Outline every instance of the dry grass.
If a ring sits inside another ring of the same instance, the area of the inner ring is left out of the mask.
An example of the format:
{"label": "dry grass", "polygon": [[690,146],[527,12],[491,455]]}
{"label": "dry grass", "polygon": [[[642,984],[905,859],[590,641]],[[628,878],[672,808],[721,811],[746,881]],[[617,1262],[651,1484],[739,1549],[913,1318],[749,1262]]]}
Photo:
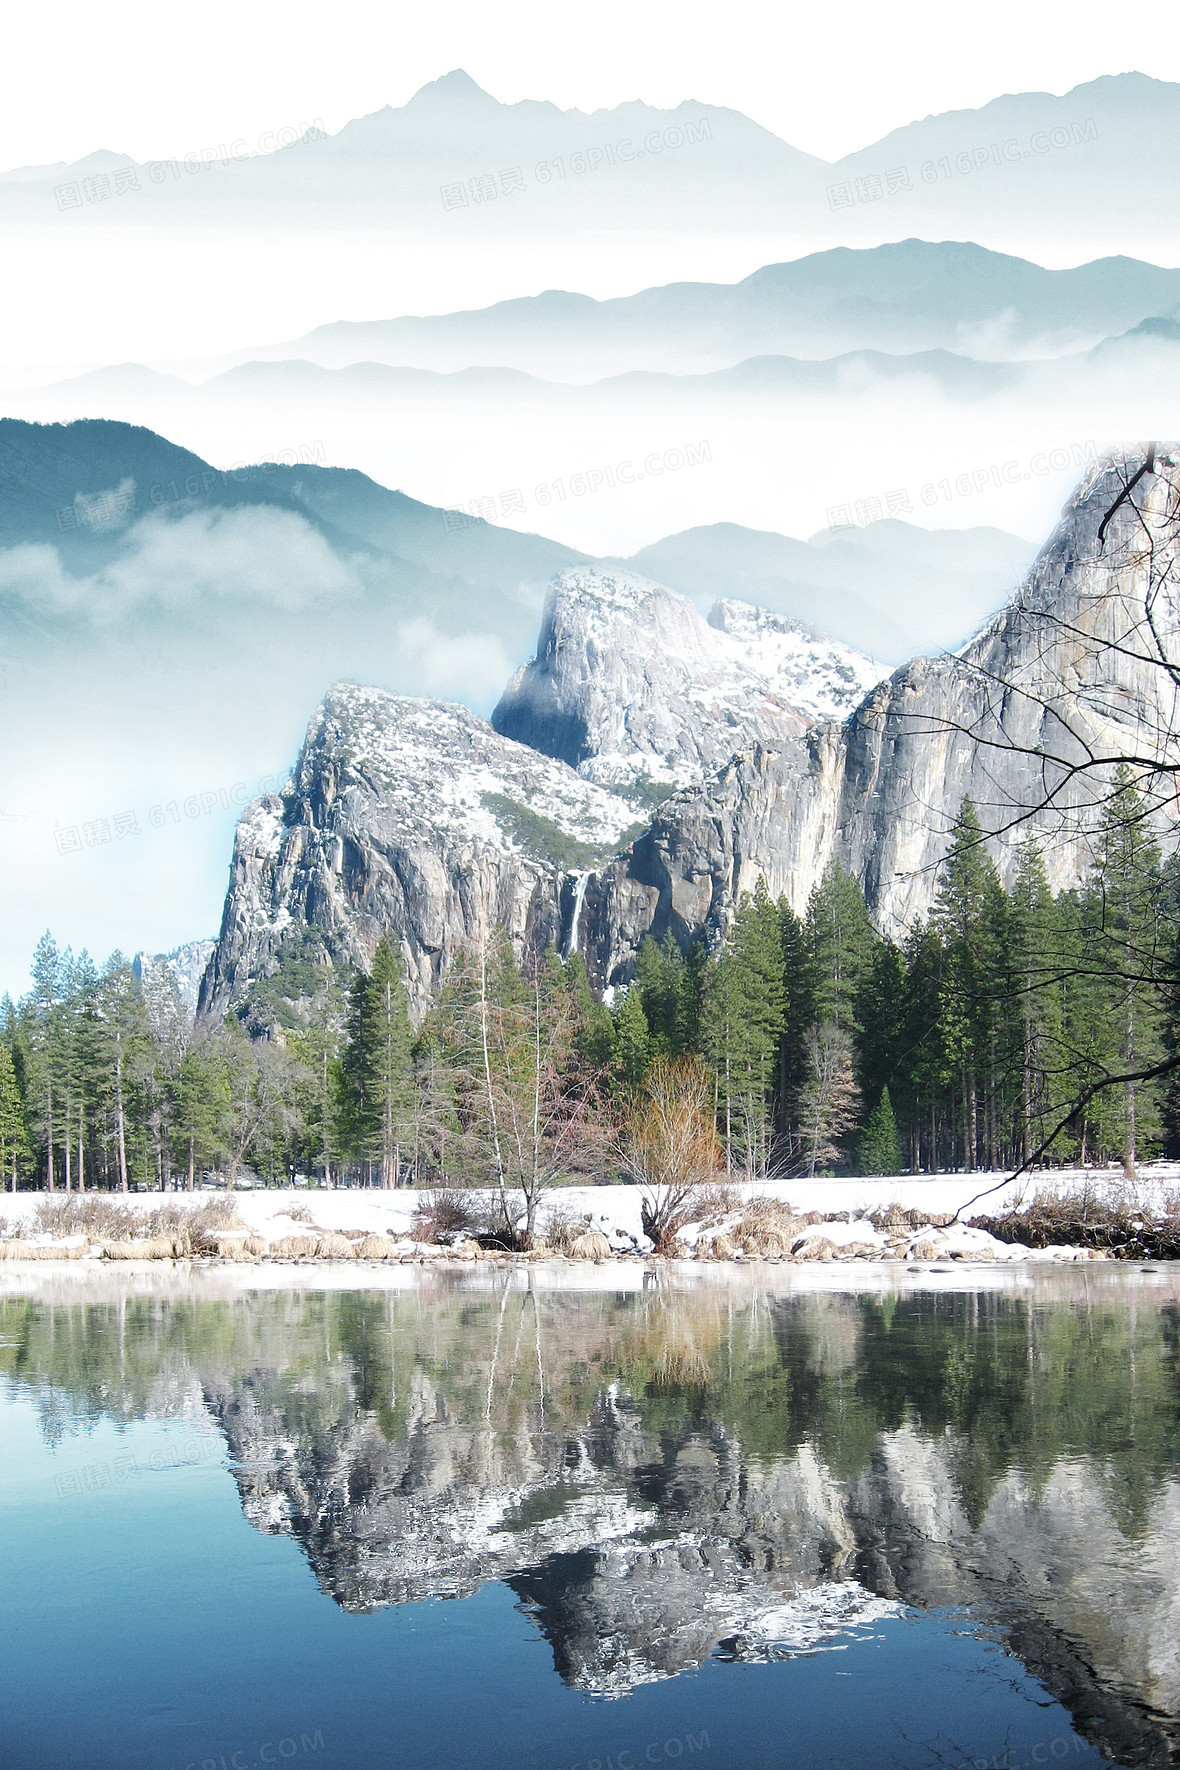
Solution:
{"label": "dry grass", "polygon": [[356,1258],[356,1244],[349,1238],[341,1234],[327,1233],[319,1238],[316,1249],[316,1258],[335,1260],[350,1260]]}
{"label": "dry grass", "polygon": [[1123,1259],[1180,1259],[1180,1200],[1169,1196],[1159,1210],[1141,1208],[1130,1191],[1112,1198],[1085,1187],[1079,1192],[1038,1191],[1031,1204],[998,1217],[972,1219],[973,1226],[987,1231],[1001,1241],[1040,1248],[1056,1244],[1097,1249]]}
{"label": "dry grass", "polygon": [[740,1219],[726,1230],[731,1243],[751,1258],[789,1258],[794,1244],[808,1224],[808,1218],[794,1210],[789,1202],[766,1196],[751,1197],[742,1207]]}
{"label": "dry grass", "polygon": [[318,1236],[288,1236],[277,1239],[270,1244],[269,1254],[272,1259],[281,1260],[301,1260],[314,1258],[320,1245]]}
{"label": "dry grass", "polygon": [[[110,1196],[90,1194],[38,1200],[34,1215],[34,1232],[62,1238],[84,1234],[92,1242],[102,1244],[143,1243],[135,1254],[116,1257],[155,1258],[184,1258],[218,1252],[218,1235],[233,1230],[248,1232],[248,1226],[238,1217],[232,1198],[214,1198],[194,1208],[172,1203],[143,1211]],[[167,1243],[167,1253],[144,1251],[147,1243],[157,1250]]]}
{"label": "dry grass", "polygon": [[571,1243],[568,1250],[570,1257],[576,1259],[597,1261],[610,1258],[613,1252],[608,1238],[597,1230],[588,1229]]}

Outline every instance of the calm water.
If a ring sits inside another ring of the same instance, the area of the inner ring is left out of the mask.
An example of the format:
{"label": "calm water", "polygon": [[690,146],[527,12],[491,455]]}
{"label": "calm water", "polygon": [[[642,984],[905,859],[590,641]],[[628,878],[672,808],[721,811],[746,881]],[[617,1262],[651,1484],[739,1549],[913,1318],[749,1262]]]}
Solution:
{"label": "calm water", "polygon": [[839,1281],[770,1271],[589,1291],[536,1267],[531,1273],[390,1274],[370,1289],[230,1272],[4,1277],[0,1298],[0,1762],[6,1770],[258,1770],[273,1763],[341,1770],[407,1765],[512,1770],[644,1770],[644,1765],[877,1767],[1168,1764],[1180,1756],[1180,1275],[1097,1269],[1004,1275],[876,1276],[874,1290],[807,1289]]}

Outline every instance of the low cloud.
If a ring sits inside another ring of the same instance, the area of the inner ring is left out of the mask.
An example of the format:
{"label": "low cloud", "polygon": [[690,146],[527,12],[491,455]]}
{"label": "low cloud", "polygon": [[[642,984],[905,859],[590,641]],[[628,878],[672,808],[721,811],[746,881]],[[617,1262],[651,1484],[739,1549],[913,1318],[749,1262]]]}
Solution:
{"label": "low cloud", "polygon": [[55,546],[27,545],[0,551],[0,595],[48,614],[80,614],[97,621],[111,621],[148,604],[181,610],[211,599],[256,602],[284,612],[301,611],[362,594],[366,587],[361,558],[341,558],[312,526],[296,513],[265,506],[187,512],[179,517],[152,514],[127,531],[124,551],[94,575],[75,576],[66,571]]}
{"label": "low cloud", "polygon": [[415,692],[425,696],[458,700],[476,709],[489,708],[498,699],[515,666],[496,637],[485,633],[454,636],[442,635],[426,617],[417,617],[402,624],[398,630],[400,676],[405,676],[408,667]]}

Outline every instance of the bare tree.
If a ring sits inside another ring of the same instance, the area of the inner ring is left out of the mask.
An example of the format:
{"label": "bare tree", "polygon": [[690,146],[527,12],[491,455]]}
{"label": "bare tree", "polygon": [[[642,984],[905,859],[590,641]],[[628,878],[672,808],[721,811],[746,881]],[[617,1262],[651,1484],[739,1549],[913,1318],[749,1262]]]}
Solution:
{"label": "bare tree", "polygon": [[830,1021],[809,1028],[805,1038],[806,1074],[799,1098],[799,1134],[809,1177],[814,1177],[817,1169],[829,1167],[840,1158],[839,1140],[856,1125],[860,1097],[853,1070],[851,1037],[848,1032]]}

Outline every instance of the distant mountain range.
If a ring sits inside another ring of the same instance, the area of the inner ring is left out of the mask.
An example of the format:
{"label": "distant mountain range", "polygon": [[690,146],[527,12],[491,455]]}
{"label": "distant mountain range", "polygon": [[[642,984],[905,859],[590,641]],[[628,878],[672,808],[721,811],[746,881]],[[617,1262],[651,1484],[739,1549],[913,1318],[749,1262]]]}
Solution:
{"label": "distant mountain range", "polygon": [[450,373],[479,366],[513,369],[546,378],[585,380],[637,370],[685,373],[732,367],[748,358],[768,355],[819,358],[857,351],[900,353],[945,351],[995,362],[1083,350],[1162,315],[1173,329],[1180,306],[1180,271],[1124,257],[1105,258],[1070,269],[1054,270],[968,242],[909,239],[868,249],[835,248],[765,267],[735,284],[676,283],[605,301],[557,289],[467,312],[325,325],[291,342],[242,350],[197,374],[247,361],[306,361],[330,368],[373,362]]}
{"label": "distant mountain range", "polygon": [[308,119],[264,135],[143,165],[106,148],[75,163],[19,168],[0,177],[0,218],[36,223],[63,218],[90,225],[413,226],[469,239],[597,227],[733,232],[779,229],[844,239],[895,238],[908,233],[1050,238],[1173,240],[1180,211],[1172,168],[1180,157],[1180,87],[1133,72],[1100,78],[1060,96],[1044,93],[1005,95],[978,109],[950,112],[913,122],[833,164],[803,153],[736,111],[690,100],[669,111],[637,102],[588,114],[534,101],[502,105],[458,69],[421,89],[407,104],[354,120],[333,136]]}
{"label": "distant mountain range", "polygon": [[[545,587],[558,571],[592,561],[584,552],[465,513],[434,508],[352,470],[307,463],[258,463],[225,471],[143,427],[101,420],[45,425],[0,418],[0,549],[54,548],[69,577],[60,579],[42,558],[40,582],[30,563],[18,584],[12,552],[0,571],[0,605],[7,623],[35,621],[21,647],[38,645],[34,631],[69,637],[97,625],[108,635],[129,622],[170,649],[177,634],[186,636],[176,668],[193,667],[192,643],[234,659],[244,646],[299,680],[361,674],[399,691],[421,686],[404,629],[457,641],[484,634],[510,662],[527,655]],[[693,598],[704,611],[720,596],[753,601],[888,661],[961,641],[1004,599],[1032,554],[1031,544],[992,528],[932,531],[895,519],[819,534],[807,542],[726,523],[695,529],[652,543],[623,563]],[[267,570],[281,533],[304,561],[304,576],[280,578]],[[188,551],[188,576],[178,583],[173,548]],[[264,525],[270,539],[258,558],[249,541]],[[451,681],[437,690],[464,698],[471,684]],[[210,556],[208,578],[201,576],[201,553]]]}

